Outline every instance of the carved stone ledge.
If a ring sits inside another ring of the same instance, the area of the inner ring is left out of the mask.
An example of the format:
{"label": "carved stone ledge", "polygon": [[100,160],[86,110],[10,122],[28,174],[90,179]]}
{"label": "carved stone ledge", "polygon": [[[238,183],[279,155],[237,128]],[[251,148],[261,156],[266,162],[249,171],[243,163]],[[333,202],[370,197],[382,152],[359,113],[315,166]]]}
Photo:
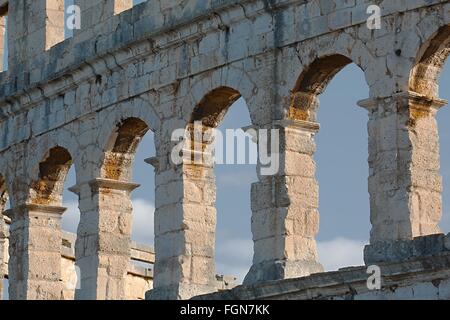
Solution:
{"label": "carved stone ledge", "polygon": [[5,211],[4,210],[4,215],[8,217],[8,218],[12,220],[16,217],[18,217],[22,214],[27,211],[35,212],[39,214],[47,215],[57,217],[59,217],[68,210],[66,207],[56,206],[37,204],[23,204]]}
{"label": "carved stone ledge", "polygon": [[307,121],[301,120],[289,119],[286,119],[282,120],[278,120],[273,123],[275,127],[278,127],[292,129],[305,132],[318,133],[320,129],[320,124],[316,122]]}
{"label": "carved stone ledge", "polygon": [[430,97],[411,91],[407,91],[409,92],[404,92],[393,95],[393,99],[396,101],[400,101],[407,105],[412,106],[419,109],[427,109],[432,108],[437,110],[448,104],[447,100],[434,97]]}
{"label": "carved stone ledge", "polygon": [[403,105],[425,110],[432,108],[437,110],[448,104],[447,100],[434,97],[429,97],[412,91],[408,91],[395,94],[389,97],[383,97],[371,98],[358,101],[357,104],[361,107],[371,112],[376,110],[380,101],[388,99],[392,99],[395,101],[404,103]]}
{"label": "carved stone ledge", "polygon": [[116,190],[131,192],[140,186],[140,184],[133,183],[124,181],[115,180],[113,179],[97,178],[90,181],[89,180],[89,185],[94,189],[98,189],[102,188]]}

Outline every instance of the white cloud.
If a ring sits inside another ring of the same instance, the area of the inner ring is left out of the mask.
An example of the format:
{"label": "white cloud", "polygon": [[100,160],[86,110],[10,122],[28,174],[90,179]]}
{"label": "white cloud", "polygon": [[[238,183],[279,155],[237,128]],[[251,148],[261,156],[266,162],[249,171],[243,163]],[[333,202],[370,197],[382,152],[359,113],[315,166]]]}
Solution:
{"label": "white cloud", "polygon": [[[143,199],[135,199],[133,202],[133,221],[132,240],[144,244],[153,245],[154,241],[154,212],[155,208],[153,203]],[[62,226],[63,230],[76,234],[80,216],[77,202],[68,202],[63,205],[68,208],[64,214],[62,220]]]}
{"label": "white cloud", "polygon": [[346,238],[337,238],[330,241],[326,241],[318,242],[319,261],[321,262],[326,271],[335,271],[343,267],[356,266],[360,266],[364,265],[363,254],[365,243],[365,241],[345,239]]}

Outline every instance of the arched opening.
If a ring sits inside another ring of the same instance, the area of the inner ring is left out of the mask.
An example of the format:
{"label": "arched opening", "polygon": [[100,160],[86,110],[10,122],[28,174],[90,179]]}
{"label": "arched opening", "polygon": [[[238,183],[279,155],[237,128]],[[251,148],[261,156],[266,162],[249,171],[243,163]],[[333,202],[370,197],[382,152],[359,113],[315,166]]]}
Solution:
{"label": "arched opening", "polygon": [[430,97],[438,97],[439,91],[439,79],[444,65],[450,53],[450,26],[443,26],[433,38],[422,46],[423,49],[419,52],[417,61],[411,75],[410,88],[411,91]]}
{"label": "arched opening", "polygon": [[149,129],[145,122],[137,118],[128,118],[117,125],[117,130],[112,135],[108,144],[104,162],[102,168],[101,176],[107,179],[126,181],[132,180],[132,169],[137,147],[142,139]]}
{"label": "arched opening", "polygon": [[242,283],[246,274],[251,267],[253,247],[251,228],[251,222],[250,193],[251,183],[257,181],[256,170],[256,163],[251,159],[256,153],[256,145],[242,129],[251,125],[251,121],[246,102],[237,90],[227,87],[220,87],[207,94],[194,110],[191,120],[191,125],[200,122],[203,126],[203,131],[216,130],[212,143],[208,137],[204,137],[204,144],[214,144],[215,164],[214,162],[216,220],[215,247],[216,278],[220,289],[229,285]]}
{"label": "arched opening", "polygon": [[[450,232],[450,195],[449,191],[450,187],[450,128],[448,124],[450,120],[450,110],[441,99],[450,100],[450,92],[448,89],[450,86],[450,63],[447,61],[450,54],[450,26],[446,25],[441,28],[431,37],[429,41],[425,42],[418,54],[417,60],[411,75],[410,86],[410,90],[425,97],[434,108],[429,109],[427,113],[422,115],[421,119],[427,119],[433,125],[437,124],[439,135],[433,140],[435,145],[436,153],[434,160],[440,163],[440,172],[442,176],[443,183],[442,194],[442,217],[440,221],[440,229],[445,232]],[[434,99],[438,103],[432,103]]]}
{"label": "arched opening", "polygon": [[117,129],[112,135],[108,143],[107,150],[102,168],[102,177],[108,179],[135,183],[139,185],[133,192],[130,198],[132,206],[131,231],[131,249],[129,269],[127,273],[126,286],[126,299],[135,300],[141,300],[145,298],[145,293],[152,288],[153,277],[151,273],[154,263],[154,228],[153,223],[155,207],[155,181],[154,168],[147,163],[155,154],[154,134],[142,119],[131,117],[124,120],[117,125]]}
{"label": "arched opening", "polygon": [[323,93],[328,84],[340,70],[352,62],[350,59],[341,55],[332,55],[314,61],[300,76],[293,91],[294,93],[291,105],[289,111],[289,118],[299,120],[316,121],[317,103],[318,96]]}
{"label": "arched opening", "polygon": [[317,149],[314,158],[316,165],[316,176],[319,187],[319,204],[320,220],[317,246],[319,255],[319,261],[326,271],[333,271],[343,267],[364,264],[363,257],[364,245],[368,243],[370,231],[369,200],[367,189],[368,166],[367,159],[367,143],[368,139],[367,128],[367,112],[357,106],[357,102],[370,96],[362,70],[348,58],[340,55],[333,55],[316,60],[303,73],[298,80],[289,113],[290,117],[297,120],[316,122],[320,123],[320,130],[316,136]]}
{"label": "arched opening", "polygon": [[[23,299],[30,300],[51,299],[55,300],[64,299],[68,293],[67,284],[62,281],[64,279],[62,267],[62,247],[63,239],[61,227],[61,218],[65,210],[62,204],[64,182],[72,162],[72,157],[64,147],[56,146],[47,151],[42,160],[37,166],[33,175],[33,179],[27,187],[28,191],[27,197],[23,199],[14,199],[12,209],[7,213],[11,220],[9,236],[9,252],[13,253],[9,256],[9,295],[11,299]],[[27,285],[23,287],[23,281],[26,281]]]}
{"label": "arched opening", "polygon": [[136,151],[133,169],[133,181],[141,186],[132,193],[133,217],[131,240],[133,241],[132,248],[131,263],[134,268],[134,274],[128,274],[129,279],[127,292],[134,293],[126,298],[130,299],[144,299],[146,292],[152,289],[153,285],[153,277],[148,277],[154,269],[155,258],[154,243],[154,223],[155,201],[155,168],[149,164],[149,160],[156,156],[154,137],[153,131],[148,131],[141,139]]}
{"label": "arched opening", "polygon": [[57,228],[62,230],[61,255],[60,259],[61,271],[61,280],[63,284],[63,296],[65,300],[73,300],[75,290],[77,283],[77,278],[75,270],[75,256],[74,252],[76,228],[79,220],[79,215],[77,206],[77,202],[74,198],[74,194],[68,192],[67,188],[75,184],[75,169],[71,155],[65,148],[58,146],[49,150],[44,159],[39,165],[39,177],[37,181],[32,184],[31,202],[37,204],[55,206],[62,206],[66,205],[67,210],[63,215],[61,219],[60,224]]}
{"label": "arched opening", "polygon": [[73,300],[75,296],[75,289],[79,286],[79,282],[77,271],[75,267],[76,258],[75,253],[75,249],[77,230],[80,219],[80,212],[78,206],[78,196],[69,188],[76,186],[77,180],[75,167],[73,164],[68,171],[66,180],[64,184],[63,199],[63,207],[67,208],[67,210],[64,214],[61,221],[62,235],[63,240],[62,245],[62,257],[61,261],[62,273],[62,279],[65,286],[65,300]]}
{"label": "arched opening", "polygon": [[32,182],[30,194],[30,199],[31,203],[36,204],[60,206],[62,202],[64,184],[68,172],[72,164],[72,158],[69,152],[64,148],[58,146],[49,150],[44,159],[39,165],[39,176],[36,181]]}

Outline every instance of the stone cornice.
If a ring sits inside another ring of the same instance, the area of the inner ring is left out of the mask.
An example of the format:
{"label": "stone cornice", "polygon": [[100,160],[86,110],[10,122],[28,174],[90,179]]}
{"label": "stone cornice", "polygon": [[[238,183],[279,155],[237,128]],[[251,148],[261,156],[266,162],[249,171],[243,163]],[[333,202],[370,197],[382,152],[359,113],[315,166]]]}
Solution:
{"label": "stone cornice", "polygon": [[240,128],[245,132],[251,135],[252,141],[257,144],[258,140],[258,129],[266,129],[270,130],[271,129],[284,128],[290,130],[294,130],[304,132],[313,133],[317,133],[320,129],[320,124],[316,122],[305,121],[301,120],[289,119],[282,120],[276,120],[271,124],[260,126],[261,127],[255,126],[249,126]]}
{"label": "stone cornice", "polygon": [[57,217],[61,216],[67,209],[66,207],[56,206],[37,204],[27,203],[29,204],[23,204],[5,211],[2,213],[12,220],[19,212],[19,214],[23,213],[27,211],[36,213],[36,215],[42,214],[45,215],[51,215]]}
{"label": "stone cornice", "polygon": [[[93,191],[94,190],[101,188],[131,192],[141,185],[139,184],[111,179],[99,178],[88,181],[87,183]],[[67,189],[76,195],[80,195],[81,190],[81,186],[78,184]]]}
{"label": "stone cornice", "polygon": [[375,111],[380,101],[391,99],[394,101],[401,102],[406,106],[423,109],[433,108],[437,110],[448,104],[447,100],[434,97],[430,97],[411,91],[397,93],[389,97],[381,97],[371,98],[359,101],[357,104],[361,107],[366,109],[370,112]]}
{"label": "stone cornice", "polygon": [[134,190],[140,186],[140,184],[133,183],[124,181],[115,180],[113,179],[97,178],[90,181],[89,180],[89,185],[93,188],[98,189],[96,188],[101,188],[108,189],[125,191],[130,192]]}
{"label": "stone cornice", "polygon": [[274,126],[277,127],[287,128],[305,132],[317,133],[320,129],[320,124],[316,122],[292,119],[283,119],[285,120],[280,120],[274,121]]}
{"label": "stone cornice", "polygon": [[422,109],[426,109],[430,108],[439,109],[444,106],[448,104],[448,101],[446,100],[434,97],[429,97],[412,91],[408,91],[393,95],[393,99],[397,101],[403,102],[407,105],[413,106],[413,107]]}

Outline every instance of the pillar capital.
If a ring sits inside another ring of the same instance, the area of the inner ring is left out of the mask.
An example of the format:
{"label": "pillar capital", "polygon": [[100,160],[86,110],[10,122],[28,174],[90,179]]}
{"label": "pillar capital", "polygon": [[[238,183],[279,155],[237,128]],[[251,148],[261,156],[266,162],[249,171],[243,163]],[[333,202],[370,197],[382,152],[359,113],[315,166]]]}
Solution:
{"label": "pillar capital", "polygon": [[431,97],[411,91],[407,91],[403,92],[397,93],[389,97],[378,97],[361,100],[357,103],[360,107],[364,108],[370,112],[375,111],[381,101],[390,100],[395,102],[399,102],[403,106],[408,106],[409,108],[413,108],[423,110],[433,109],[437,110],[448,104],[447,100],[435,97]]}
{"label": "pillar capital", "polygon": [[85,183],[81,183],[68,188],[68,190],[80,196],[81,188],[84,184],[90,185],[91,190],[97,190],[101,188],[116,190],[123,191],[132,192],[141,185],[130,182],[111,179],[101,178],[95,178]]}
{"label": "pillar capital", "polygon": [[393,95],[393,99],[398,102],[400,102],[402,106],[407,106],[411,108],[423,110],[433,109],[437,110],[448,104],[447,100],[435,97],[431,97],[411,91],[408,91],[399,93]]}
{"label": "pillar capital", "polygon": [[93,188],[98,189],[102,188],[107,189],[111,189],[120,191],[124,191],[131,192],[133,191],[141,185],[139,184],[138,184],[130,182],[122,181],[112,179],[98,178],[97,178],[90,181],[89,180],[89,185]]}
{"label": "pillar capital", "polygon": [[[79,195],[80,222],[78,228],[77,240],[75,246],[75,252],[77,263],[81,271],[81,287],[75,291],[75,299],[88,300],[120,300],[125,298],[127,268],[130,257],[132,222],[132,203],[130,197],[130,193],[137,188],[139,184],[118,180],[102,178],[96,178],[91,180],[82,182],[69,189]],[[116,220],[120,223],[110,223]]]}
{"label": "pillar capital", "polygon": [[273,122],[273,127],[276,128],[285,128],[304,132],[308,132],[313,133],[315,134],[319,132],[320,128],[320,124],[316,122],[303,120],[291,119],[285,119],[281,120],[277,120]]}
{"label": "pillar capital", "polygon": [[26,212],[33,212],[37,215],[48,215],[56,218],[61,217],[64,212],[66,212],[67,208],[60,206],[55,206],[39,204],[27,203],[28,204],[23,204],[4,211],[4,215],[10,219],[13,219],[21,216]]}

